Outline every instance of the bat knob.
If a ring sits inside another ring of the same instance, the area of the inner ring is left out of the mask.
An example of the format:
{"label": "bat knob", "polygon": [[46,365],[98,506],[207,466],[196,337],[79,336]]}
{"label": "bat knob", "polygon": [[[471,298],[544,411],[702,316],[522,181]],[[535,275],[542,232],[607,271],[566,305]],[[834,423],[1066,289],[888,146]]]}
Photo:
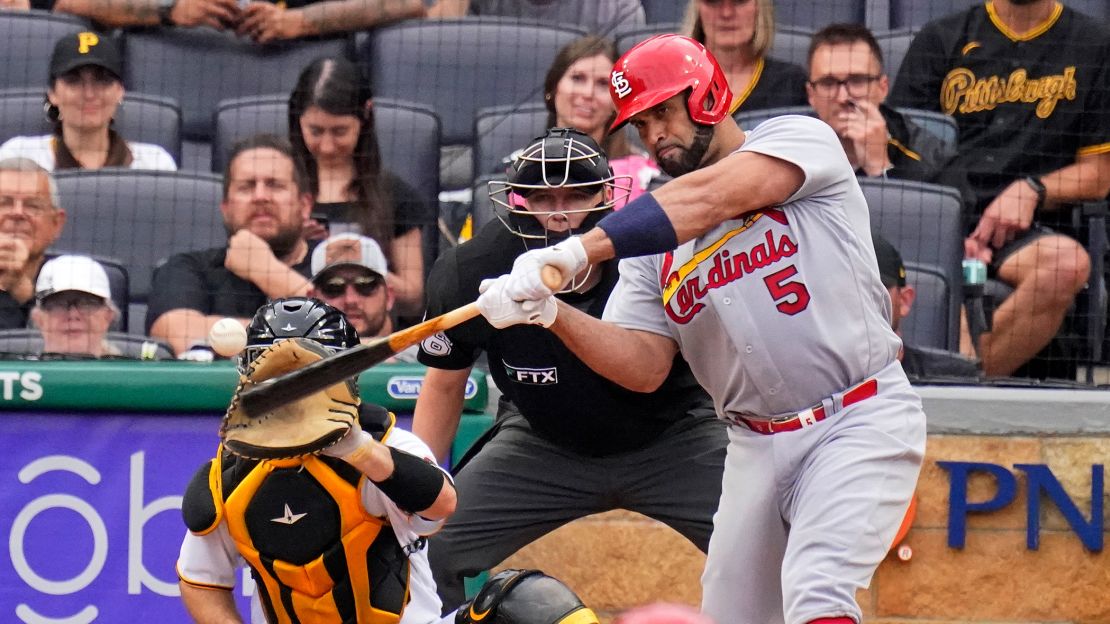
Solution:
{"label": "bat knob", "polygon": [[554,291],[562,289],[564,282],[564,278],[562,272],[556,267],[552,265],[545,265],[541,270],[541,279],[545,286]]}

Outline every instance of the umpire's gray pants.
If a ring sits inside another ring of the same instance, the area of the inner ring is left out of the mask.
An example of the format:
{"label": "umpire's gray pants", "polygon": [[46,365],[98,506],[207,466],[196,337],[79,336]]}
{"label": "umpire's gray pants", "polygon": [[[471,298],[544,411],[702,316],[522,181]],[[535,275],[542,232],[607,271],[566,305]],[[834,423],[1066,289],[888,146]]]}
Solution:
{"label": "umpire's gray pants", "polygon": [[559,447],[535,435],[526,421],[508,401],[502,401],[494,437],[465,465],[455,479],[459,505],[444,527],[429,540],[429,557],[439,593],[448,613],[465,601],[463,579],[492,568],[524,546],[567,523],[588,515],[616,509],[632,510],[665,523],[694,543],[703,552],[707,550],[720,495],[724,460],[728,441],[725,424],[711,415],[692,417],[677,424],[645,448],[607,457],[588,457]]}

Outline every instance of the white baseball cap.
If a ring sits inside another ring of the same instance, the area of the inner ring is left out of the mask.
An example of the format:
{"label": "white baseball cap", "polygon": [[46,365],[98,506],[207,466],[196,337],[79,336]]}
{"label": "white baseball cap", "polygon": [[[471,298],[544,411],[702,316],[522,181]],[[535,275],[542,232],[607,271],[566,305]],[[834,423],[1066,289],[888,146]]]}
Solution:
{"label": "white baseball cap", "polygon": [[40,300],[60,292],[69,291],[79,291],[97,296],[107,301],[111,299],[111,292],[106,271],[101,264],[86,256],[72,255],[62,255],[47,261],[43,266],[37,278],[35,293],[36,298]]}
{"label": "white baseball cap", "polygon": [[388,273],[388,263],[379,245],[374,239],[354,233],[344,233],[330,237],[315,247],[311,259],[311,269],[314,282],[325,272],[337,267],[346,266],[362,267],[382,277]]}

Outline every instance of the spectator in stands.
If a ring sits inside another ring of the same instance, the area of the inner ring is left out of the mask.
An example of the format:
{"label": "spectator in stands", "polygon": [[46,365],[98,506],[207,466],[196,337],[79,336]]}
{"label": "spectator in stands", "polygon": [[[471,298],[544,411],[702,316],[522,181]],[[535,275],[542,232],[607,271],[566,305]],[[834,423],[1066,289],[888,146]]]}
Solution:
{"label": "spectator in stands", "polygon": [[[387,250],[392,270],[387,277],[403,313],[422,313],[424,271],[422,227],[434,221],[431,209],[413,188],[383,167],[375,130],[371,93],[357,66],[345,59],[333,58],[316,60],[303,70],[289,100],[289,132],[295,155],[307,172],[309,188],[315,200],[314,216],[326,218],[332,234],[353,229],[373,238]],[[318,221],[309,227],[309,239],[323,238],[328,234]]]}
{"label": "spectator in stands", "polygon": [[111,37],[89,31],[64,36],[56,43],[50,63],[49,84],[44,108],[47,116],[55,125],[53,135],[12,137],[0,147],[0,158],[15,157],[30,158],[47,170],[72,169],[98,169],[102,167],[127,167],[135,169],[176,170],[176,165],[168,152],[158,145],[127,141],[111,127],[113,119],[124,98],[124,89],[121,79],[121,57],[119,47]]}
{"label": "spectator in stands", "polygon": [[773,0],[689,0],[681,32],[705,45],[718,61],[725,74],[734,97],[729,114],[743,110],[802,105],[806,103],[805,72],[796,65],[768,57],[775,31]]}
{"label": "spectator in stands", "polygon": [[[609,93],[609,71],[618,59],[617,47],[608,39],[593,34],[567,44],[557,54],[544,79],[544,97],[548,115],[545,127],[572,127],[588,135],[601,145],[610,158],[609,162],[620,187],[630,181],[630,191],[627,197],[619,198],[616,208],[645,192],[661,172],[657,165],[642,151],[633,148],[625,131],[608,134],[608,127],[616,116]],[[519,152],[510,157],[510,164]]]}
{"label": "spectator in stands", "polygon": [[499,16],[529,19],[551,24],[564,24],[573,25],[586,29],[589,33],[611,36],[617,31],[645,26],[645,13],[640,0],[559,0],[555,2],[548,0],[438,0],[428,10],[428,16],[435,18],[460,18],[468,15],[489,16]]}
{"label": "spectator in stands", "polygon": [[31,312],[32,323],[42,332],[44,353],[79,354],[97,357],[122,354],[106,338],[109,329],[118,313],[112,300],[108,278],[103,266],[87,256],[62,255],[45,262],[37,279],[35,294],[36,303]]}
{"label": "spectator in stands", "polygon": [[51,174],[32,160],[25,158],[0,158],[0,329],[26,328],[30,310],[34,302],[35,281],[45,260],[46,251],[59,236],[66,221],[66,212],[58,206],[58,191]]}
{"label": "spectator in stands", "polygon": [[966,186],[960,172],[948,166],[955,157],[955,149],[884,104],[889,88],[889,80],[883,69],[883,56],[877,41],[869,29],[859,24],[834,24],[824,28],[814,35],[808,53],[809,77],[806,89],[809,102],[819,117],[835,130],[851,163],[861,177],[890,177],[945,184],[962,189]]}
{"label": "spectator in stands", "polygon": [[260,43],[368,29],[392,21],[422,16],[425,10],[421,0],[297,0],[293,2],[251,2],[242,8],[238,0],[130,0],[126,2],[106,2],[102,0],[55,0],[54,11],[88,17],[108,27],[151,26],[211,27],[220,30],[233,30]]}
{"label": "spectator in stands", "polygon": [[1110,33],[1101,24],[1053,0],[994,0],[929,23],[916,35],[903,62],[891,99],[894,105],[934,110],[954,116],[960,129],[956,167],[966,171],[976,199],[967,216],[972,228],[965,242],[965,255],[989,263],[990,274],[1014,287],[1014,292],[994,311],[992,331],[982,334],[979,352],[987,375],[1011,375],[1049,343],[1061,326],[1067,310],[1088,279],[1091,259],[1074,239],[1043,226],[1055,210],[1070,203],[1105,198],[1110,187]]}
{"label": "spectator in stands", "polygon": [[308,219],[312,204],[305,175],[286,140],[272,135],[258,135],[240,142],[232,149],[224,176],[224,199],[220,207],[229,236],[227,247],[176,254],[154,271],[146,323],[148,334],[166,342],[180,355],[198,343],[205,343],[212,324],[225,317],[237,318],[246,325],[256,310],[269,299],[305,295],[309,286],[308,275],[311,246],[303,237],[304,222]]}
{"label": "spectator in stands", "polygon": [[[373,239],[353,233],[345,233],[333,236],[320,243],[313,252],[311,261],[312,285],[308,294],[342,311],[365,343],[394,332],[391,314],[395,299],[392,289],[387,282],[387,262],[379,245]],[[402,361],[415,361],[416,351],[415,347],[393,358]]]}
{"label": "spectator in stands", "polygon": [[[915,300],[916,292],[913,286],[907,283],[907,273],[900,254],[892,244],[873,230],[872,237],[878,263],[880,277],[892,300],[891,321],[892,328],[902,337],[901,321],[909,315]],[[903,336],[903,346],[899,356],[906,374],[912,379],[944,377],[979,378],[979,372],[975,362],[957,353],[936,349],[926,349],[907,344]]]}

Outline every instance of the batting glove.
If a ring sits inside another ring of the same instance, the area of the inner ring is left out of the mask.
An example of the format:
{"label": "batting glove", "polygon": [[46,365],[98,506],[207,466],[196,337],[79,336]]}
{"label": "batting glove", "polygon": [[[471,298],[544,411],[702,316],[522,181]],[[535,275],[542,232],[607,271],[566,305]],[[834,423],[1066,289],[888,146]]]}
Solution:
{"label": "batting glove", "polygon": [[[541,300],[562,289],[588,265],[586,252],[578,236],[574,236],[553,246],[529,251],[517,257],[510,275],[511,279],[506,291],[510,298],[517,301],[530,300]],[[542,270],[548,264],[558,269],[563,277],[563,283],[553,290],[543,283]]]}
{"label": "batting glove", "polygon": [[480,295],[477,301],[478,309],[491,325],[498,329],[520,324],[534,324],[549,327],[555,321],[557,313],[557,305],[554,297],[550,295],[538,300],[517,301],[508,296],[505,288],[511,281],[511,275],[503,275],[495,279],[487,279],[482,281],[479,288]]}

